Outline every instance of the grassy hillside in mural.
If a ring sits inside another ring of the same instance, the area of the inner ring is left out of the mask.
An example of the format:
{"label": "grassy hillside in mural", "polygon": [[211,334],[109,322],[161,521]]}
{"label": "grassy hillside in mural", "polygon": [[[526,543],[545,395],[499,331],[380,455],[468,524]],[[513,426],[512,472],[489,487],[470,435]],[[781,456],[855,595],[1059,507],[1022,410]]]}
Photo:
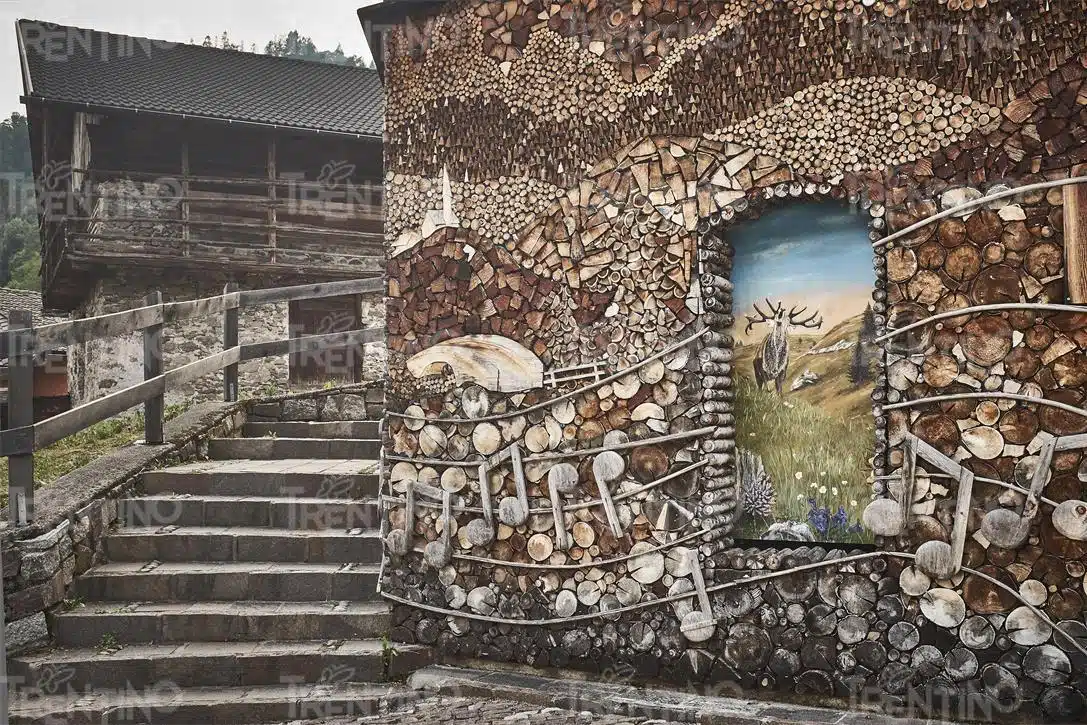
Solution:
{"label": "grassy hillside in mural", "polygon": [[736,535],[742,538],[758,538],[773,522],[794,521],[808,523],[817,539],[845,542],[868,542],[872,537],[859,526],[861,513],[868,501],[870,489],[868,459],[874,432],[871,414],[844,421],[799,398],[780,398],[771,391],[758,389],[750,378],[742,375],[736,379],[737,429],[743,432],[736,444],[759,455],[776,495],[771,516],[766,517],[745,513]]}
{"label": "grassy hillside in mural", "polygon": [[733,273],[736,312],[734,368],[736,399],[738,463],[745,490],[746,510],[738,525],[740,537],[813,537],[817,540],[848,543],[869,540],[859,520],[869,496],[874,427],[871,406],[876,348],[872,343],[876,322],[869,305],[874,277],[870,244],[863,218],[835,204],[798,204],[780,209],[729,232],[735,251]]}

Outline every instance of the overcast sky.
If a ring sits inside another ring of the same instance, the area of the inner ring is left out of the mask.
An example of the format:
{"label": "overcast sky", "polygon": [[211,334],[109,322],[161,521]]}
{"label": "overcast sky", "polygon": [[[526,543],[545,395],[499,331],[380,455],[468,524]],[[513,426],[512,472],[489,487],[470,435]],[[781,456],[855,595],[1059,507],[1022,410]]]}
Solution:
{"label": "overcast sky", "polygon": [[18,19],[25,18],[175,42],[200,42],[208,35],[217,36],[225,30],[233,42],[244,41],[247,50],[252,42],[261,51],[268,40],[294,29],[312,38],[319,49],[332,49],[341,44],[348,55],[370,56],[355,11],[362,5],[372,4],[373,0],[185,0],[179,3],[148,2],[144,0],[0,0],[0,117],[7,118],[12,111],[26,112],[18,100],[23,92],[14,23]]}

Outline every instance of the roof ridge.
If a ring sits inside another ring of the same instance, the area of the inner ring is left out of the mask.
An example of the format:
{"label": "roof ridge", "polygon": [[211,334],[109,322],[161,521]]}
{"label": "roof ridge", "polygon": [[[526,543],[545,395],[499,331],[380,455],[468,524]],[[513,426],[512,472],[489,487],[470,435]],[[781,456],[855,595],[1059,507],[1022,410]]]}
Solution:
{"label": "roof ridge", "polygon": [[[373,69],[183,43],[176,43],[22,18],[16,23],[20,47],[33,51],[21,55],[27,102],[74,103],[84,107],[174,115],[210,120],[225,120],[377,139],[383,134],[383,86],[380,74]],[[67,63],[49,62],[63,56]],[[125,62],[114,65],[114,56]]]}
{"label": "roof ridge", "polygon": [[368,74],[379,75],[376,68],[346,65],[306,59],[273,55],[264,53],[202,45],[195,43],[174,41],[84,27],[28,18],[20,18],[17,23],[21,30],[25,24],[38,24],[54,27],[101,34],[117,38],[130,38],[134,40],[144,40],[155,43],[167,44],[171,46],[182,46],[195,49],[202,52],[216,52],[226,54],[233,54],[303,64],[345,69],[347,71],[363,72]]}

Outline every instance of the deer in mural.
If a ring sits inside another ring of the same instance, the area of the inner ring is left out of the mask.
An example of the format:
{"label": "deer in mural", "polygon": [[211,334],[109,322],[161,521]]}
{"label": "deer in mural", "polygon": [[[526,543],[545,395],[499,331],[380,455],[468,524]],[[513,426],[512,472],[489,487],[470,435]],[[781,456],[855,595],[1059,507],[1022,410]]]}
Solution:
{"label": "deer in mural", "polygon": [[789,347],[788,332],[790,327],[801,327],[809,329],[819,329],[822,325],[822,319],[817,311],[804,318],[807,308],[803,307],[798,310],[795,306],[786,314],[783,304],[774,304],[767,298],[765,302],[771,313],[764,312],[756,301],[753,306],[757,316],[745,315],[748,322],[745,333],[750,333],[753,326],[757,324],[766,323],[770,324],[770,330],[760,345],[753,362],[755,377],[758,388],[762,389],[765,383],[774,380],[778,396],[782,394],[789,358]]}

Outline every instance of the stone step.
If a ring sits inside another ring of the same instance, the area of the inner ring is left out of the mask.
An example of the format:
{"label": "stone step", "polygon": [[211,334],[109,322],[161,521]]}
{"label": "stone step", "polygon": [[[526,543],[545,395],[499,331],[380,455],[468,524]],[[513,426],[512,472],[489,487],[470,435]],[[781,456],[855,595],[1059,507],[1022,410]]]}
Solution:
{"label": "stone step", "polygon": [[243,437],[256,438],[271,436],[281,438],[365,439],[377,439],[379,435],[379,421],[350,421],[304,422],[290,421],[286,422],[252,422],[244,424],[242,433]]}
{"label": "stone step", "polygon": [[354,529],[350,531],[324,530],[313,531],[251,527],[192,527],[171,525],[163,527],[144,527],[124,528],[109,534],[105,541],[107,558],[112,562],[166,561],[175,562],[191,561],[214,562],[298,562],[336,564],[361,563],[379,563],[381,558],[382,542],[378,532]]}
{"label": "stone step", "polygon": [[391,608],[383,602],[311,602],[205,601],[196,603],[89,602],[55,615],[51,627],[57,644],[66,647],[97,647],[106,635],[111,635],[120,644],[153,643],[178,643],[188,641],[224,641],[365,639],[378,638],[388,633],[391,626]]}
{"label": "stone step", "polygon": [[209,600],[230,601],[253,600],[261,601],[314,602],[351,600],[358,601],[376,599],[378,566],[357,564],[197,562],[119,562],[97,566],[75,579],[74,588],[77,595],[88,601],[200,602]]}
{"label": "stone step", "polygon": [[163,688],[265,686],[328,680],[343,682],[382,682],[401,678],[431,662],[430,648],[417,645],[396,645],[396,656],[386,656],[382,640],[350,640],[230,642],[194,642],[122,646],[118,649],[62,648],[11,658],[8,673],[21,687],[38,688],[47,680],[55,682],[59,672],[63,673],[66,686],[79,693],[88,689],[133,690]]}
{"label": "stone step", "polygon": [[314,498],[242,496],[194,496],[186,494],[166,494],[121,500],[120,505],[120,520],[123,526],[227,526],[268,527],[299,530],[345,530],[357,528],[373,530],[380,526],[380,506],[378,500],[337,500]]}
{"label": "stone step", "polygon": [[378,493],[378,461],[366,459],[339,460],[286,459],[282,460],[233,460],[201,461],[165,469],[145,472],[142,476],[143,491],[155,495],[166,493],[219,496],[252,496],[339,499],[363,499],[376,497]]}
{"label": "stone step", "polygon": [[329,438],[281,438],[263,437],[259,438],[213,438],[208,441],[208,455],[210,459],[227,460],[262,460],[305,459],[338,460],[375,458],[380,455],[381,443],[379,439]]}
{"label": "stone step", "polygon": [[396,709],[407,706],[419,699],[419,695],[401,686],[384,684],[320,682],[315,684],[298,683],[258,687],[192,688],[159,687],[136,693],[126,690],[111,692],[97,687],[93,693],[59,694],[35,697],[17,696],[11,700],[11,725],[187,725],[215,723],[242,725],[348,718],[355,719],[380,715],[383,707]]}

